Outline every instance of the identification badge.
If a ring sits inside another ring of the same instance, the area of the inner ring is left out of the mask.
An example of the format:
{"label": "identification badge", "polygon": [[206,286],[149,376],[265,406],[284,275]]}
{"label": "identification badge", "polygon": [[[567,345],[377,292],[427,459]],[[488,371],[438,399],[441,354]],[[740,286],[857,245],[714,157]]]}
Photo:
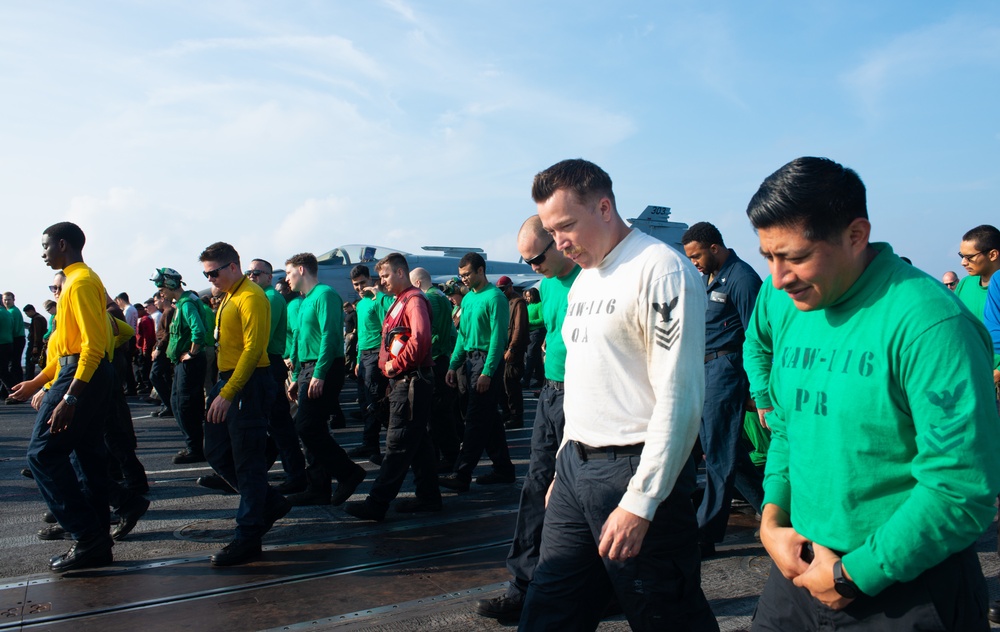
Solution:
{"label": "identification badge", "polygon": [[727,303],[727,295],[728,294],[716,291],[712,291],[709,296],[709,300],[713,302],[722,303]]}

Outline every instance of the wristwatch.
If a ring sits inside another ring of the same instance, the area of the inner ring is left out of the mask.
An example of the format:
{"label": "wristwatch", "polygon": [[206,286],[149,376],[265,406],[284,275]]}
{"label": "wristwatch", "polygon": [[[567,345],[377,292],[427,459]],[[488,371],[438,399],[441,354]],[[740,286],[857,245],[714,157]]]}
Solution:
{"label": "wristwatch", "polygon": [[70,406],[74,406],[78,404],[78,399],[76,396],[66,393],[62,398],[65,403]]}
{"label": "wristwatch", "polygon": [[860,596],[861,592],[857,585],[845,577],[843,571],[842,561],[839,560],[834,563],[833,570],[833,574],[835,585],[835,590],[843,597],[849,599],[855,599]]}

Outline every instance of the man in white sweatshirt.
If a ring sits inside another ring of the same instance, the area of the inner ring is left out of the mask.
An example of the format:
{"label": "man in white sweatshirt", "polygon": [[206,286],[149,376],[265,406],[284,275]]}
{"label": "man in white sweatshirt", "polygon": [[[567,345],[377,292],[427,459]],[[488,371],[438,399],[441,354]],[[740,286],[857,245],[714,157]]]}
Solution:
{"label": "man in white sweatshirt", "polygon": [[529,587],[520,622],[521,629],[594,629],[614,590],[633,630],[719,630],[701,587],[696,515],[690,497],[696,481],[690,453],[697,436],[704,398],[705,292],[696,268],[665,244],[627,226],[617,213],[611,179],[600,167],[583,160],[566,160],[535,176],[532,194],[545,230],[555,239],[555,247],[583,268],[570,290],[562,334],[567,349],[565,379],[565,427],[546,510],[539,561]]}

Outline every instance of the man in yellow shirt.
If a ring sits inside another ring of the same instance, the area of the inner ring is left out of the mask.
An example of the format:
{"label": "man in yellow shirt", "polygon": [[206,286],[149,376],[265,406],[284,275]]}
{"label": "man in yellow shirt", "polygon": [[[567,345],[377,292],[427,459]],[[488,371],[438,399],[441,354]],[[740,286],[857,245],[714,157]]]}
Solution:
{"label": "man in yellow shirt", "polygon": [[268,413],[279,390],[269,372],[270,363],[266,351],[269,339],[271,308],[264,291],[243,274],[238,253],[228,243],[216,242],[200,254],[204,276],[223,297],[216,315],[215,330],[219,379],[209,394],[205,430],[205,456],[215,471],[240,493],[240,504],[237,513],[235,539],[210,558],[214,566],[236,565],[257,559],[261,554],[261,538],[277,520],[287,514],[291,506],[285,498],[266,483],[268,466],[265,451],[267,439]]}
{"label": "man in yellow shirt", "polygon": [[[29,466],[43,498],[58,522],[76,541],[67,553],[50,558],[50,569],[55,572],[106,565],[112,561],[112,540],[108,531],[109,519],[107,452],[104,440],[104,419],[111,404],[112,368],[106,356],[111,330],[105,310],[105,289],[101,280],[82,260],[85,234],[77,225],[62,221],[44,230],[42,239],[43,259],[50,268],[64,271],[66,279],[60,298],[59,323],[49,340],[46,366],[34,379],[14,385],[12,396],[21,401],[27,400],[46,384],[52,384],[39,402],[38,412],[27,455]],[[69,458],[74,453],[78,470]]]}

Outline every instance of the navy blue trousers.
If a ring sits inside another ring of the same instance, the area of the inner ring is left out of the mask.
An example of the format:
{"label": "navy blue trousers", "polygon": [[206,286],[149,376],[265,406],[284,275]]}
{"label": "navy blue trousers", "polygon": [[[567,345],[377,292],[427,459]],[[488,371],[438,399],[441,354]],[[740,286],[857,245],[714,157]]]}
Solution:
{"label": "navy blue trousers", "polygon": [[51,433],[48,423],[53,411],[68,389],[73,379],[77,364],[71,364],[60,367],[59,375],[43,398],[28,447],[27,460],[35,481],[49,509],[62,527],[78,541],[108,534],[109,517],[109,496],[108,457],[104,437],[106,418],[111,408],[112,368],[108,360],[101,360],[85,390],[78,399],[73,418],[67,429],[55,434]]}
{"label": "navy blue trousers", "polygon": [[507,566],[513,577],[507,595],[516,598],[524,598],[538,562],[545,511],[544,498],[555,474],[557,450],[562,441],[564,422],[563,403],[564,391],[546,382],[540,393],[532,433],[529,465],[521,492],[512,545],[507,558]]}
{"label": "navy blue trousers", "polygon": [[601,530],[609,515],[618,505],[639,462],[640,456],[583,459],[578,453],[573,442],[568,442],[557,458],[557,474],[545,516],[539,560],[524,603],[519,629],[534,631],[595,630],[612,594],[617,597],[633,630],[652,630],[718,631],[718,626],[700,585],[700,554],[697,542],[697,526],[690,494],[694,486],[694,465],[687,460],[673,491],[659,506],[650,524],[638,555],[623,562],[614,562],[599,556],[598,547]]}
{"label": "navy blue trousers", "polygon": [[[224,423],[205,423],[205,455],[211,467],[241,494],[236,517],[236,539],[260,539],[266,531],[264,517],[267,507],[273,507],[281,502],[280,494],[267,484],[267,421],[266,411],[270,410],[277,389],[267,367],[256,368],[241,391],[234,397]],[[208,407],[228,381],[228,377],[221,376],[209,395]]]}
{"label": "navy blue trousers", "polygon": [[705,491],[697,515],[702,540],[713,543],[722,541],[726,531],[734,487],[738,490],[759,513],[763,501],[762,476],[753,465],[741,436],[743,426],[745,406],[749,393],[749,384],[742,365],[742,352],[735,352],[717,358],[705,363],[705,398],[700,435],[702,448],[705,454],[706,484]]}

